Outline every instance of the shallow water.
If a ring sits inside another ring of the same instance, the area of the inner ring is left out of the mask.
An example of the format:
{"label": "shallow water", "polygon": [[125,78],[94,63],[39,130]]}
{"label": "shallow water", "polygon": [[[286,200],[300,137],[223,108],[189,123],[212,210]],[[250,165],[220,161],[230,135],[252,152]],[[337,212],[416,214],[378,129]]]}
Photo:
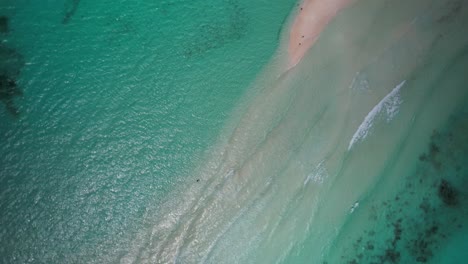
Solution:
{"label": "shallow water", "polygon": [[467,4],[462,1],[402,1],[362,0],[342,13],[326,28],[313,48],[295,68],[284,74],[288,17],[296,2],[287,0],[272,6],[261,1],[212,0],[195,3],[190,1],[132,2],[51,1],[44,7],[26,0],[1,2],[0,11],[9,18],[8,33],[2,33],[5,75],[16,83],[2,82],[3,101],[0,182],[1,263],[416,263],[460,263],[465,257],[468,206],[466,201],[468,146],[468,82],[465,72],[468,63]]}
{"label": "shallow water", "polygon": [[[192,169],[201,159],[208,146],[215,142],[226,118],[252,80],[277,47],[278,32],[293,2],[285,1],[277,6],[267,7],[259,1],[157,1],[83,1],[62,0],[50,1],[0,0],[0,15],[8,17],[8,32],[0,33],[0,71],[16,82],[14,86],[2,86],[0,109],[0,188],[1,230],[0,263],[114,263],[128,252],[137,231],[143,230],[147,220],[156,217],[157,205],[170,198],[168,194],[174,187],[187,181]],[[13,115],[10,105],[18,112]]]}

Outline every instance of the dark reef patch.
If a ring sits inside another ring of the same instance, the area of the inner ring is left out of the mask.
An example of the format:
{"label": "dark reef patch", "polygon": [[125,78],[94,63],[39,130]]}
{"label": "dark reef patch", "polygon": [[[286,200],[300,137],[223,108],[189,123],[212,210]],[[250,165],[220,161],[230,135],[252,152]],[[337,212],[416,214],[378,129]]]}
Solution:
{"label": "dark reef patch", "polygon": [[368,229],[357,232],[344,248],[340,256],[343,263],[376,263],[380,264],[389,263],[433,263],[440,250],[445,247],[450,239],[459,232],[466,232],[466,222],[468,218],[468,177],[468,168],[461,164],[468,164],[468,109],[468,104],[465,111],[456,111],[448,121],[445,128],[439,131],[434,130],[428,140],[426,151],[420,155],[418,165],[405,178],[400,190],[394,194],[381,200],[372,200],[369,205],[366,213],[370,224],[366,225]]}
{"label": "dark reef patch", "polygon": [[443,179],[439,185],[438,188],[438,194],[439,198],[443,201],[443,203],[449,206],[456,206],[458,203],[458,192],[447,180]]}
{"label": "dark reef patch", "polygon": [[62,20],[62,24],[68,24],[71,20],[72,18],[75,14],[78,8],[80,1],[81,0],[67,0],[65,4],[65,9],[64,16]]}
{"label": "dark reef patch", "polygon": [[0,44],[0,74],[3,74],[9,76],[9,77],[14,79],[18,77],[19,75],[21,70],[25,64],[25,62],[23,56],[18,52],[14,49],[2,44]]}
{"label": "dark reef patch", "polygon": [[437,142],[439,141],[440,137],[440,135],[438,131],[434,130],[430,138],[429,149],[427,153],[424,153],[419,156],[419,160],[422,162],[429,162],[435,169],[439,170],[442,168],[442,164],[438,159],[438,157],[441,151],[440,147]]}
{"label": "dark reef patch", "polygon": [[413,257],[415,261],[421,263],[425,263],[429,260],[434,256],[434,252],[437,248],[437,243],[439,243],[443,237],[437,237],[439,228],[437,223],[433,223],[433,225],[430,225],[421,232],[417,233],[416,237],[412,238],[408,241],[407,246],[408,250]]}
{"label": "dark reef patch", "polygon": [[0,33],[8,33],[9,31],[9,18],[6,16],[0,16]]}
{"label": "dark reef patch", "polygon": [[226,0],[225,16],[219,16],[226,20],[217,23],[212,21],[200,25],[198,31],[186,46],[183,52],[184,57],[189,57],[203,54],[214,49],[220,48],[231,42],[241,39],[245,34],[248,22],[247,14],[244,8],[240,6],[236,0]]}
{"label": "dark reef patch", "polygon": [[369,250],[374,250],[374,246],[372,242],[370,241],[368,241],[366,245],[366,249]]}
{"label": "dark reef patch", "polygon": [[400,252],[399,252],[394,249],[387,249],[386,251],[385,249],[385,253],[380,259],[382,264],[383,263],[387,263],[385,262],[392,263],[399,263],[401,256]]}
{"label": "dark reef patch", "polygon": [[16,96],[20,96],[23,94],[21,90],[17,88],[16,82],[12,79],[5,75],[0,75],[0,100],[4,104],[6,108],[13,116],[17,116],[19,115],[19,111],[18,110],[14,104],[13,100]]}
{"label": "dark reef patch", "polygon": [[0,44],[0,100],[5,106],[9,113],[16,117],[19,115],[19,111],[14,102],[15,98],[23,95],[22,90],[18,87],[17,82],[17,78],[18,78],[22,68],[25,64],[23,56],[15,50],[9,47]]}

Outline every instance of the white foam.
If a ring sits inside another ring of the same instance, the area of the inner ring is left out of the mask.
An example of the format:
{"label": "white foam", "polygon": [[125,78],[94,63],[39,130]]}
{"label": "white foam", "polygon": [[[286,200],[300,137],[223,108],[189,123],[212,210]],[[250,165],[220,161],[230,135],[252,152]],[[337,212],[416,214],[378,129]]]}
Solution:
{"label": "white foam", "polygon": [[390,122],[397,114],[402,101],[401,100],[399,92],[402,86],[406,83],[406,79],[399,84],[378,103],[367,115],[354,134],[349,144],[348,149],[349,151],[355,143],[360,141],[366,138],[370,131],[377,116],[383,112],[386,114],[386,121]]}
{"label": "white foam", "polygon": [[354,212],[357,207],[359,207],[359,203],[357,200],[350,209],[350,214]]}
{"label": "white foam", "polygon": [[321,161],[307,177],[304,181],[303,185],[307,185],[307,183],[311,180],[316,183],[319,184],[323,183],[325,177],[326,179],[327,175],[327,172],[325,167],[323,163],[324,163],[324,159],[323,161]]}

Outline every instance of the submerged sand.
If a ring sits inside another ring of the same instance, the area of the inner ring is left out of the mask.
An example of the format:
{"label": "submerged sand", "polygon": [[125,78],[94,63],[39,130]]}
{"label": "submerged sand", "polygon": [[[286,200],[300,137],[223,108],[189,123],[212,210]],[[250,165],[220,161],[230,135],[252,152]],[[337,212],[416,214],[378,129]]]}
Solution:
{"label": "submerged sand", "polygon": [[[199,183],[180,187],[158,211],[158,216],[138,238],[125,258],[135,263],[347,263],[360,256],[369,262],[382,259],[380,254],[387,252],[385,232],[377,232],[388,223],[380,224],[378,214],[389,209],[380,205],[388,202],[380,194],[396,195],[406,175],[413,176],[420,153],[426,151],[431,132],[441,127],[450,114],[468,98],[464,76],[441,78],[447,71],[459,73],[465,65],[449,61],[465,49],[468,38],[462,31],[467,20],[468,8],[457,11],[443,0],[436,0],[430,6],[425,0],[407,1],[361,0],[352,8],[342,10],[352,2],[345,0],[318,1],[309,0],[301,4],[288,38],[287,61],[290,71],[278,77],[278,71],[284,71],[283,50],[254,83],[238,112],[234,112],[221,135],[193,176]],[[383,244],[374,243],[372,252],[357,253],[352,243],[365,235],[370,225],[376,225],[372,239]],[[404,207],[397,218],[406,218],[398,224],[410,231],[412,221],[421,219],[406,217],[419,209]],[[414,263],[414,256],[407,252],[401,252],[401,263]],[[417,233],[407,232],[405,239],[412,239]],[[377,185],[385,180],[389,181],[378,190]],[[304,56],[313,45],[313,52]],[[400,194],[398,200],[406,201]]]}

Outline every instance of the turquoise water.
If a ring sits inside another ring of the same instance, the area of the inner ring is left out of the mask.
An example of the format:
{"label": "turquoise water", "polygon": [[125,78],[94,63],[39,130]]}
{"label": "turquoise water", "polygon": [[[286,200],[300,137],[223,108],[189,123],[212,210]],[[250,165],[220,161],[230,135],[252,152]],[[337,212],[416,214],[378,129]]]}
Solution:
{"label": "turquoise water", "polygon": [[466,70],[468,66],[468,5],[457,0],[406,1],[362,0],[341,14],[326,28],[313,48],[296,68],[284,74],[285,43],[290,13],[297,9],[295,0],[272,2],[235,0],[179,1],[111,1],[61,0],[49,1],[5,0],[0,3],[0,100],[0,136],[0,263],[463,263],[467,256],[467,233],[468,95]]}
{"label": "turquoise water", "polygon": [[194,165],[199,162],[208,145],[215,141],[226,117],[262,66],[272,55],[278,44],[278,32],[293,3],[287,0],[276,6],[266,6],[260,1],[117,1],[26,1],[0,1],[0,15],[8,17],[8,32],[1,34],[2,66],[16,82],[16,90],[22,93],[12,97],[10,110],[2,104],[0,111],[0,131],[2,139],[0,145],[1,241],[0,254],[2,263],[59,263],[114,262],[122,255],[134,233],[143,228],[145,216],[151,213],[173,187],[185,181]]}

